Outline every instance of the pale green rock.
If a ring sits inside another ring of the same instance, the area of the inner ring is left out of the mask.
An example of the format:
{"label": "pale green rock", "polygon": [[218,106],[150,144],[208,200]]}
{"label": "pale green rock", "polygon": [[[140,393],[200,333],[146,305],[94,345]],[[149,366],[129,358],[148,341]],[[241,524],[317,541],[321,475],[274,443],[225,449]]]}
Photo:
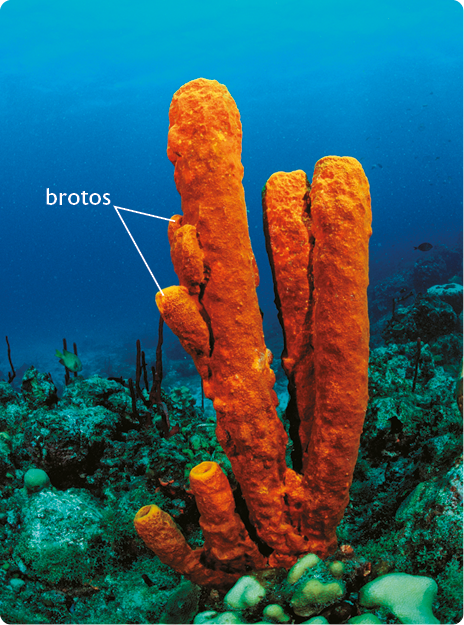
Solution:
{"label": "pale green rock", "polygon": [[[243,621],[237,613],[233,612],[222,612],[222,615],[212,611],[210,612],[202,612],[196,615],[192,625],[247,625],[247,621]],[[269,625],[269,621],[259,621],[252,624],[254,625]]]}
{"label": "pale green rock", "polygon": [[431,625],[440,623],[432,613],[432,605],[437,593],[437,584],[433,579],[422,576],[415,576],[403,573],[392,573],[377,578],[362,588],[360,592],[360,604],[367,608],[384,607],[390,610],[403,624],[420,625]]}
{"label": "pale green rock", "polygon": [[231,625],[247,623],[241,619],[239,615],[233,612],[218,613],[214,611],[205,611],[207,612],[202,612],[195,616],[193,620],[194,625],[221,624],[231,624]]}
{"label": "pale green rock", "polygon": [[264,598],[266,591],[255,578],[248,576],[242,576],[226,595],[224,601],[225,606],[234,610],[240,610],[255,606]]}
{"label": "pale green rock", "polygon": [[31,468],[26,473],[24,476],[24,485],[28,492],[37,492],[50,485],[50,480],[46,472],[41,469]]}
{"label": "pale green rock", "polygon": [[263,616],[276,622],[281,623],[290,623],[291,619],[285,612],[282,607],[278,604],[269,604],[263,611]]}
{"label": "pale green rock", "polygon": [[300,558],[290,570],[287,577],[287,582],[290,584],[295,584],[302,576],[307,570],[316,566],[321,560],[317,555],[310,553]]}
{"label": "pale green rock", "polygon": [[340,579],[343,575],[345,568],[345,566],[343,562],[338,561],[334,561],[330,563],[328,567],[330,572],[335,578]]}
{"label": "pale green rock", "polygon": [[9,583],[11,587],[15,593],[20,593],[21,591],[25,585],[25,581],[19,578],[12,578]]}
{"label": "pale green rock", "polygon": [[329,605],[344,595],[344,589],[341,583],[337,581],[333,582],[324,583],[313,577],[303,585],[299,587],[292,597],[290,603],[294,612],[300,616],[311,616],[317,610],[316,606]]}
{"label": "pale green rock", "polygon": [[352,617],[349,621],[348,619],[348,624],[359,625],[371,625],[381,624],[382,622],[375,614],[369,613],[365,613],[358,616]]}

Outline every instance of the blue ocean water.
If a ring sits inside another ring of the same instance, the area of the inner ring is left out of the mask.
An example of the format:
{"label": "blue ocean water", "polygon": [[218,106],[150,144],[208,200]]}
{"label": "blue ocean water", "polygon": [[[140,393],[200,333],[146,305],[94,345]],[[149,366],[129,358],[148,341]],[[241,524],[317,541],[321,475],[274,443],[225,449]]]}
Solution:
{"label": "blue ocean water", "polygon": [[[244,183],[252,243],[260,271],[259,298],[269,332],[277,323],[272,283],[262,230],[261,189],[273,171],[304,169],[310,178],[316,161],[326,155],[354,156],[362,163],[372,188],[373,232],[370,248],[370,278],[372,286],[422,254],[412,248],[424,242],[455,247],[462,239],[462,6],[454,0],[324,0],[239,0],[184,2],[84,0],[9,0],[0,7],[0,329],[9,339],[14,366],[29,365],[63,376],[54,354],[65,336],[69,346],[76,341],[84,367],[83,376],[95,372],[125,376],[134,366],[136,337],[150,350],[155,347],[158,313],[155,304],[156,286],[115,213],[114,205],[167,217],[180,211],[180,199],[173,181],[173,168],[166,155],[169,104],[175,91],[188,81],[203,76],[225,84],[239,107],[243,128]],[[177,284],[169,253],[166,222],[125,212],[124,218],[161,287]],[[6,343],[0,343],[0,372],[9,371]],[[89,203],[90,194],[110,194],[110,205]],[[80,203],[58,202],[59,193],[75,194]],[[177,354],[173,336],[167,336],[167,353]],[[56,202],[47,204],[47,189],[58,197]]]}

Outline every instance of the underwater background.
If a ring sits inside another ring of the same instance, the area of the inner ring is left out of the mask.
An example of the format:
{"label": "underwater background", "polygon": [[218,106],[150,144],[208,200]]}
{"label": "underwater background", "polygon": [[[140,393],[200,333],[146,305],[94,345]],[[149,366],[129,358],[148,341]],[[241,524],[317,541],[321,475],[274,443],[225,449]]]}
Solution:
{"label": "underwater background", "polygon": [[[243,129],[244,184],[252,243],[260,271],[259,299],[267,322],[276,323],[272,282],[262,229],[261,189],[272,172],[302,169],[310,176],[317,160],[329,154],[353,156],[360,161],[369,179],[373,209],[373,235],[370,242],[370,288],[401,265],[415,262],[423,254],[413,248],[422,242],[454,246],[462,239],[462,151],[461,6],[451,1],[366,2],[180,3],[175,11],[158,2],[70,2],[9,0],[0,9],[1,142],[2,326],[8,335],[16,364],[32,364],[55,373],[60,370],[54,355],[63,337],[77,344],[83,356],[84,374],[94,372],[96,352],[111,362],[117,376],[123,373],[112,360],[132,351],[135,339],[152,339],[157,327],[156,287],[115,213],[114,205],[167,217],[180,211],[180,199],[173,181],[173,167],[166,156],[168,112],[172,96],[185,82],[202,76],[226,84],[240,111]],[[166,222],[126,213],[125,220],[161,287],[178,283],[170,259]],[[46,205],[46,190],[55,193],[110,193],[111,205]],[[6,349],[0,351],[0,370],[7,371]]]}
{"label": "underwater background", "polygon": [[[439,581],[438,622],[459,622],[462,616],[460,524],[461,499],[451,504],[442,491],[460,481],[461,419],[454,393],[462,356],[462,7],[456,0],[303,0],[192,2],[81,0],[9,0],[0,6],[0,327],[9,344],[16,375],[12,381],[7,342],[0,343],[0,477],[2,486],[0,568],[5,590],[0,592],[0,614],[6,622],[192,622],[161,614],[181,578],[159,562],[136,535],[130,519],[156,493],[162,506],[182,522],[185,534],[202,544],[193,506],[184,488],[190,467],[212,455],[228,465],[214,438],[214,412],[209,401],[202,407],[200,378],[191,360],[165,325],[163,350],[163,399],[182,438],[163,439],[156,429],[150,434],[126,425],[133,417],[127,379],[136,375],[136,340],[140,340],[149,365],[155,365],[159,315],[155,303],[157,288],[118,217],[113,205],[169,218],[182,210],[166,151],[169,107],[173,94],[187,81],[204,76],[226,85],[240,111],[243,133],[242,159],[250,235],[260,274],[258,293],[268,347],[273,351],[280,411],[285,410],[287,381],[280,367],[282,340],[262,225],[261,189],[273,172],[303,169],[311,180],[315,163],[326,154],[358,158],[370,182],[374,231],[369,245],[369,312],[371,327],[370,407],[349,509],[340,529],[342,540],[360,548],[360,556],[382,568],[427,575]],[[178,283],[171,261],[165,221],[126,212],[122,215],[161,288]],[[62,510],[87,508],[81,530],[59,547],[61,556],[35,538],[43,532],[48,545],[59,539],[33,527],[45,508],[63,537],[75,524]],[[75,342],[83,368],[68,387],[55,349],[62,350],[65,337],[69,351]],[[29,468],[44,469],[56,491],[24,488],[24,476]],[[443,490],[419,500],[408,518],[402,505],[420,484]],[[411,393],[419,332],[423,343],[417,382],[421,398],[418,406]],[[426,528],[413,525],[421,505],[432,509],[439,506]],[[212,599],[193,593],[191,617],[211,606]],[[126,442],[121,445],[117,419],[125,419]],[[385,611],[380,622],[400,622]],[[338,612],[329,622],[346,622]]]}

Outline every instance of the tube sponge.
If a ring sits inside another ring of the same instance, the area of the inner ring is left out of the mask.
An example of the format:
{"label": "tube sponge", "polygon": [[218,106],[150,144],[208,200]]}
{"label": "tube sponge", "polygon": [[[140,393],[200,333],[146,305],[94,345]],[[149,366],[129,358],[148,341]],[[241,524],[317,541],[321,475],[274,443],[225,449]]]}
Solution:
{"label": "tube sponge", "polygon": [[245,569],[254,569],[265,568],[266,560],[260,553],[255,543],[251,540],[243,523],[239,516],[235,511],[235,500],[228,480],[218,463],[207,461],[195,466],[190,473],[190,484],[201,516],[200,521],[204,537],[204,543],[202,561],[213,569],[218,568],[227,572],[239,572]]}
{"label": "tube sponge", "polygon": [[135,529],[148,547],[154,551],[161,561],[187,577],[196,584],[205,586],[210,585],[230,585],[235,582],[237,576],[226,572],[207,569],[200,561],[201,550],[192,550],[186,541],[176,524],[170,516],[155,505],[147,505],[140,509],[134,519]]}

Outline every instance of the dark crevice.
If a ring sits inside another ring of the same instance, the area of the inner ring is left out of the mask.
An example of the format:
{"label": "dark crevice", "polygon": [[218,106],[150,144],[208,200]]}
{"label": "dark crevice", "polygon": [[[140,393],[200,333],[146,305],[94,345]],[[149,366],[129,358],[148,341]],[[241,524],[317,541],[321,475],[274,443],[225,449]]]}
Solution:
{"label": "dark crevice", "polygon": [[[297,473],[302,473],[303,465],[303,452],[299,435],[299,430],[301,421],[298,412],[296,398],[296,390],[293,376],[291,376],[288,383],[289,401],[285,413],[285,417],[288,421],[289,425],[289,437],[292,443],[293,447],[291,454],[292,463],[292,467]],[[281,356],[282,361],[288,356],[287,343],[281,309],[281,303],[275,277],[275,267],[273,257],[273,252],[270,239],[269,225],[266,211],[263,209],[263,222],[266,248],[272,272],[273,277],[275,300],[277,311],[278,320],[281,326],[283,335],[284,347]],[[309,236],[309,264],[307,273],[309,285],[309,295],[311,301],[313,297],[314,285],[312,270],[312,258],[315,242],[314,236],[310,232]],[[310,185],[308,181],[307,190],[303,197],[304,205],[303,211],[305,215],[303,220],[308,230],[310,231],[311,209],[310,192]]]}
{"label": "dark crevice", "polygon": [[200,313],[208,328],[209,338],[210,356],[212,355],[214,348],[214,336],[210,317],[202,303],[205,292],[206,287],[208,283],[210,274],[210,268],[206,265],[204,265],[204,280],[200,284],[199,303],[201,304]]}
{"label": "dark crevice", "polygon": [[246,503],[244,499],[239,485],[238,484],[233,493],[236,507],[236,512],[240,517],[251,539],[257,546],[260,553],[265,557],[269,557],[274,550],[259,537],[254,526],[251,522],[249,516],[249,511]]}

